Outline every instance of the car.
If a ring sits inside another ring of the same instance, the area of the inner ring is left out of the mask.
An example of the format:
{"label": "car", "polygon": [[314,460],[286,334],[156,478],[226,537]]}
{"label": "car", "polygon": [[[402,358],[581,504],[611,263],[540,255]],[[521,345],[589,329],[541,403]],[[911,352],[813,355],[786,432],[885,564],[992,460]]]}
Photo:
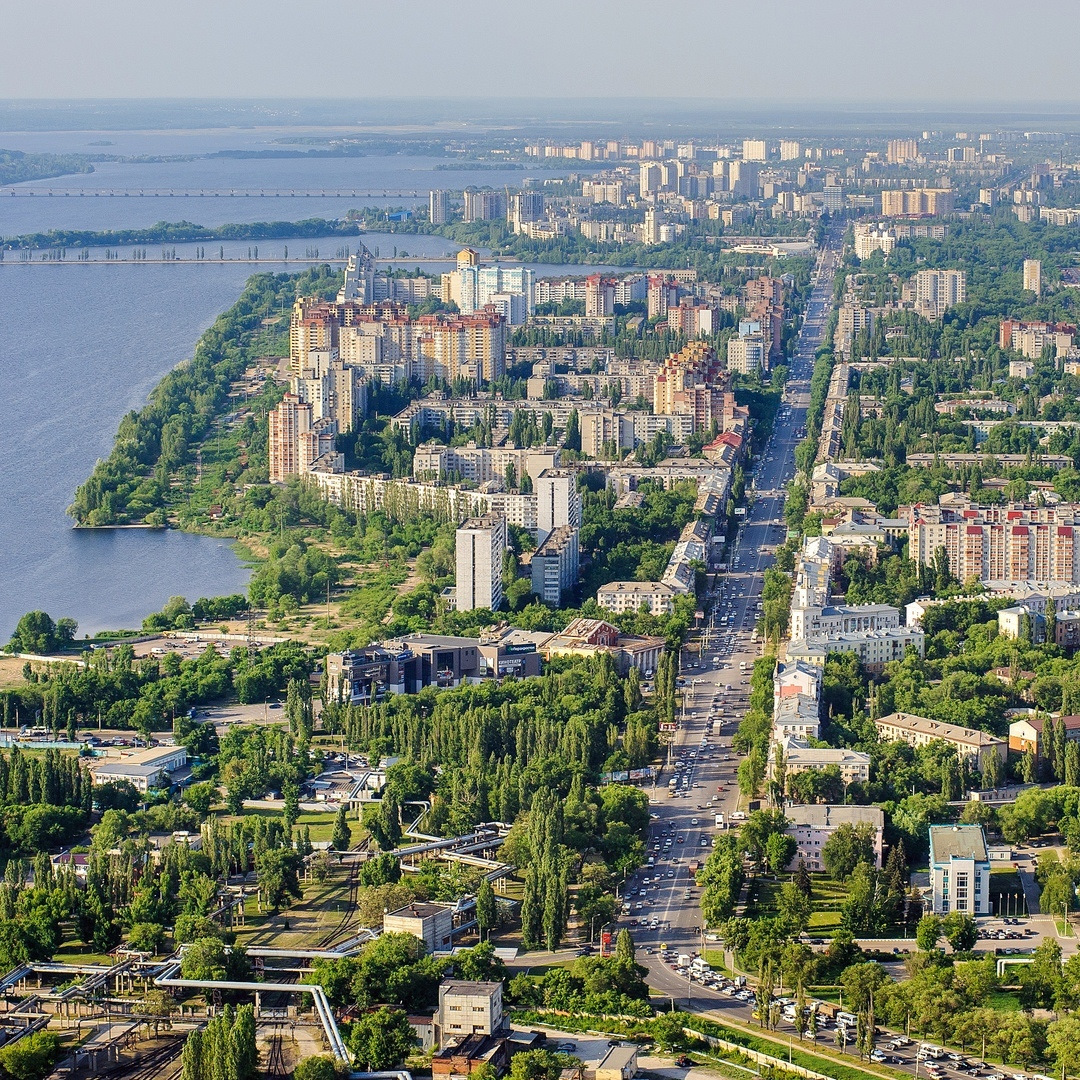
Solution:
{"label": "car", "polygon": [[559,1042],[555,1048],[556,1052],[565,1053],[571,1053],[575,1052],[577,1048],[575,1043],[571,1042]]}
{"label": "car", "polygon": [[691,823],[693,826],[697,826],[699,823],[699,819],[695,817],[696,818],[692,818]]}

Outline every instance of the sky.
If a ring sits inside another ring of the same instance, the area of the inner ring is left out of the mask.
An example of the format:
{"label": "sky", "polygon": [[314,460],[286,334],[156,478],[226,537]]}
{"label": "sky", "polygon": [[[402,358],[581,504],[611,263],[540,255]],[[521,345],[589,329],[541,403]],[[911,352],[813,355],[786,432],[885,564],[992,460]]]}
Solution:
{"label": "sky", "polygon": [[630,0],[119,0],[0,0],[5,59],[0,66],[0,98],[596,98],[674,98],[791,103],[1002,105],[1041,102],[1076,103],[1080,96],[1074,52],[1080,9],[1077,0]]}

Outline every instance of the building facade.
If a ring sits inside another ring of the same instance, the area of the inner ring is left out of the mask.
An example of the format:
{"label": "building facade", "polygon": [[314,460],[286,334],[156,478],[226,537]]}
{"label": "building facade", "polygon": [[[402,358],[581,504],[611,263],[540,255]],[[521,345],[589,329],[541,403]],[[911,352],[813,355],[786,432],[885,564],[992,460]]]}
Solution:
{"label": "building facade", "polygon": [[487,608],[495,612],[501,607],[503,600],[502,565],[507,545],[506,519],[502,515],[490,514],[465,521],[456,533],[456,610],[463,611]]}
{"label": "building facade", "polygon": [[973,916],[990,914],[990,862],[982,826],[977,825],[930,826],[931,911],[937,915],[945,915],[952,911],[961,911]]}

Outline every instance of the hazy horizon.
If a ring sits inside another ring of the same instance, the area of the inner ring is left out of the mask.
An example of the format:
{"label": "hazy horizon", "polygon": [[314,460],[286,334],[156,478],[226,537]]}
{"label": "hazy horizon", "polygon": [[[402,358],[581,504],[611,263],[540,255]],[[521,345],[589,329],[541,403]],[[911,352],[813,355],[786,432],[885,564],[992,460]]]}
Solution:
{"label": "hazy horizon", "polygon": [[[5,63],[0,71],[0,99],[21,101],[230,100],[326,101],[512,100],[676,103],[785,107],[1032,110],[1067,106],[1079,99],[1071,33],[1054,31],[1076,24],[1074,0],[1030,0],[1020,15],[1012,2],[985,0],[979,6],[910,0],[901,7],[859,0],[761,0],[755,5],[672,1],[660,8],[639,0],[551,0],[545,5],[460,0],[451,8],[439,0],[414,0],[408,7],[341,0],[313,0],[301,6],[282,0],[190,0],[182,6],[147,5],[141,0],[105,0],[100,4],[58,0],[49,5],[5,5]],[[1037,64],[1019,62],[1016,48],[1019,19],[1038,43]]]}

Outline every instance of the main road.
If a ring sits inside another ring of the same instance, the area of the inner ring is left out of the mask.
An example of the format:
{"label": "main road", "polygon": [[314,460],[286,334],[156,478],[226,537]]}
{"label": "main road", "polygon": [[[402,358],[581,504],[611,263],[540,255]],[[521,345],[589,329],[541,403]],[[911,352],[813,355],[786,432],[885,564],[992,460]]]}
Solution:
{"label": "main road", "polygon": [[[762,450],[753,477],[752,498],[729,555],[729,568],[711,599],[709,623],[700,654],[683,653],[680,679],[684,697],[683,711],[665,769],[650,796],[652,818],[648,854],[654,862],[627,880],[620,926],[629,924],[653,988],[662,993],[685,997],[688,983],[660,960],[657,948],[664,943],[676,951],[700,950],[704,942],[699,890],[694,882],[690,864],[704,861],[720,828],[732,828],[732,815],[742,813],[736,776],[738,762],[731,746],[733,732],[746,710],[750,679],[759,648],[752,639],[765,569],[772,563],[774,547],[783,542],[784,485],[795,475],[795,451],[805,425],[814,355],[823,339],[832,303],[833,284],[842,238],[842,229],[832,226],[815,264],[814,283],[790,365],[788,381],[771,437]],[[731,1004],[734,1000],[697,987],[699,993]],[[716,825],[716,815],[723,814],[723,826]],[[667,786],[677,777],[673,794]]]}

